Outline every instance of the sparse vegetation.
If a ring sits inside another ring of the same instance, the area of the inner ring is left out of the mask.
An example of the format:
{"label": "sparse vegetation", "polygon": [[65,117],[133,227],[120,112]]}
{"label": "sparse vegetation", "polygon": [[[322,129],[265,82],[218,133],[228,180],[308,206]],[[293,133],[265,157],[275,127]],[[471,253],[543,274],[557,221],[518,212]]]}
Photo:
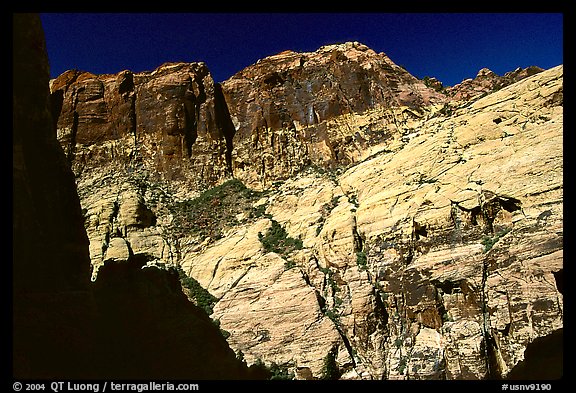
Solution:
{"label": "sparse vegetation", "polygon": [[400,361],[398,365],[397,372],[398,370],[399,374],[404,375],[405,370],[407,366],[408,360],[407,358],[403,357]]}
{"label": "sparse vegetation", "polygon": [[262,204],[261,204],[254,207],[250,214],[250,218],[259,218],[263,217],[272,218],[272,216],[266,213],[267,204],[266,203]]}
{"label": "sparse vegetation", "polygon": [[172,224],[173,231],[178,235],[190,234],[198,236],[202,239],[209,238],[216,240],[222,237],[225,229],[238,223],[237,215],[244,213],[247,218],[258,218],[265,215],[266,204],[262,204],[254,208],[252,204],[264,194],[250,189],[237,179],[232,179],[216,187],[207,190],[194,199],[174,203],[170,210],[174,217]]}
{"label": "sparse vegetation", "polygon": [[320,175],[329,179],[334,183],[338,184],[337,176],[341,173],[342,169],[338,167],[325,167],[315,164],[311,164],[302,168],[301,172],[306,173],[315,173]]}
{"label": "sparse vegetation", "polygon": [[219,319],[212,319],[213,324],[219,329],[224,339],[228,339],[229,336],[230,338],[230,333],[227,331],[221,328]]}
{"label": "sparse vegetation", "polygon": [[[262,359],[258,358],[249,368],[252,374],[257,378],[254,379],[282,380],[293,380],[295,375],[291,372],[289,370],[292,364],[288,363],[284,364],[278,364],[274,362],[269,366],[266,366]],[[243,351],[239,351],[236,355],[237,358],[245,363]]]}
{"label": "sparse vegetation", "polygon": [[319,219],[318,220],[318,225],[316,229],[316,235],[318,236],[320,233],[324,225],[324,223],[326,219],[330,214],[334,208],[338,205],[339,200],[340,196],[333,196],[330,202],[323,205],[320,210],[321,215]]}
{"label": "sparse vegetation", "polygon": [[285,260],[287,261],[284,264],[284,269],[287,270],[291,269],[297,266],[297,264],[293,261],[289,260]]}
{"label": "sparse vegetation", "polygon": [[367,268],[367,257],[365,252],[363,251],[357,251],[356,254],[357,260],[357,264],[360,270],[366,270]]}
{"label": "sparse vegetation", "polygon": [[453,319],[448,312],[444,312],[441,317],[443,322],[451,322],[455,321]]}
{"label": "sparse vegetation", "polygon": [[303,248],[302,240],[289,237],[285,229],[276,221],[272,219],[272,225],[265,234],[259,232],[258,237],[266,252],[274,252],[284,256],[295,250],[299,250]]}
{"label": "sparse vegetation", "polygon": [[485,235],[482,240],[481,242],[484,246],[484,253],[488,252],[493,247],[495,243],[499,241],[500,238],[507,234],[510,230],[511,229],[505,229],[498,232],[493,236],[489,236]]}
{"label": "sparse vegetation", "polygon": [[[331,295],[333,298],[333,304],[332,308],[326,309],[323,310],[325,316],[332,320],[332,321],[339,330],[341,326],[339,310],[337,309],[342,305],[343,301],[337,294],[340,290],[337,283],[334,279],[334,272],[327,267],[323,268],[319,266],[319,270],[325,275],[326,279],[326,284],[324,290],[324,295],[327,296]],[[327,290],[330,289],[330,292]]]}
{"label": "sparse vegetation", "polygon": [[441,115],[448,117],[449,117],[453,114],[454,108],[453,110],[452,106],[447,103],[445,103],[443,107],[438,111]]}
{"label": "sparse vegetation", "polygon": [[269,368],[268,366],[269,372],[270,370],[271,375],[269,379],[272,380],[290,380],[294,379],[294,373],[290,372],[289,371],[290,366],[289,364],[283,365],[279,365],[273,362]]}
{"label": "sparse vegetation", "polygon": [[[196,305],[204,310],[209,317],[213,312],[213,308],[218,299],[212,295],[209,291],[202,287],[198,281],[191,277],[187,276],[180,266],[178,266],[177,270],[182,287],[187,291],[189,297],[191,297]],[[212,319],[212,323],[219,329],[225,340],[230,336],[229,332],[221,328],[219,319]]]}
{"label": "sparse vegetation", "polygon": [[349,197],[348,198],[349,202],[350,203],[356,207],[354,208],[358,208],[359,206],[359,204],[357,200],[357,196],[355,194],[351,194],[347,196]]}
{"label": "sparse vegetation", "polygon": [[208,291],[200,285],[198,281],[191,277],[187,276],[180,266],[178,270],[179,277],[181,284],[187,291],[189,295],[193,300],[197,306],[202,308],[209,316],[213,311],[213,307],[216,303],[218,299],[215,297]]}
{"label": "sparse vegetation", "polygon": [[339,329],[340,326],[340,316],[335,309],[330,309],[325,311],[325,316],[329,318]]}
{"label": "sparse vegetation", "polygon": [[338,380],[341,375],[338,365],[336,361],[337,351],[337,347],[332,347],[331,349],[323,359],[323,363],[321,379],[326,380]]}

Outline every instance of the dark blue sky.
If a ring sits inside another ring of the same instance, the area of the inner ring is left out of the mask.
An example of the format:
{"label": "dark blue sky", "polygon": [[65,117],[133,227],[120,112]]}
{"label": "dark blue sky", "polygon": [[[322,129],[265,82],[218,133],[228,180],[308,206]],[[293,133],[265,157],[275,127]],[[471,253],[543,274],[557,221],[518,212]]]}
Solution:
{"label": "dark blue sky", "polygon": [[52,77],[74,68],[95,73],[115,73],[125,69],[136,72],[153,70],[164,62],[182,61],[186,62],[205,61],[215,80],[221,82],[259,59],[288,49],[296,51],[314,51],[323,45],[349,41],[362,42],[377,52],[384,52],[397,64],[402,66],[416,77],[434,76],[447,85],[453,85],[467,78],[473,78],[480,69],[486,67],[500,75],[519,67],[535,65],[546,69],[563,63],[563,15],[559,13],[492,14],[488,13],[413,13],[391,14],[367,13],[175,13],[171,14],[155,13],[142,14],[120,13],[43,13],[41,17],[45,32]]}

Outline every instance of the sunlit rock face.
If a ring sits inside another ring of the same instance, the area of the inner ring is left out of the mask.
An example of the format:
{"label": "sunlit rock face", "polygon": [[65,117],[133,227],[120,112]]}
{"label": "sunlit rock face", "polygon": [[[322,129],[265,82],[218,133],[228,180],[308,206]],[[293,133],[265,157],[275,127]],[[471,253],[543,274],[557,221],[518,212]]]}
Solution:
{"label": "sunlit rock face", "polygon": [[469,78],[451,87],[447,87],[443,92],[453,100],[460,101],[467,101],[484,96],[525,78],[536,74],[543,71],[541,67],[534,66],[523,68],[519,67],[513,71],[507,72],[502,77],[487,68],[480,69],[475,78]]}
{"label": "sunlit rock face", "polygon": [[[464,98],[430,88],[385,57],[356,42],[323,47],[312,53],[284,52],[261,60],[219,85],[214,83],[202,64],[171,64],[152,72],[132,75],[134,87],[119,89],[129,74],[77,77],[75,82],[52,83],[53,97],[64,95],[56,128],[75,171],[90,247],[94,279],[99,282],[98,268],[135,258],[151,266],[176,266],[214,297],[209,314],[227,334],[228,345],[249,364],[279,365],[297,379],[327,378],[327,364],[336,364],[340,379],[472,379],[538,377],[538,359],[547,359],[561,375],[561,356],[557,357],[563,330],[563,66],[512,79],[507,85]],[[88,107],[104,99],[107,117],[128,102],[134,116],[97,124]],[[83,90],[97,97],[71,109],[66,99]],[[476,78],[488,84],[494,73],[483,69]],[[196,124],[197,138],[189,138],[188,124]],[[106,87],[80,89],[87,80]],[[63,119],[69,112],[77,131]]]}
{"label": "sunlit rock face", "polygon": [[446,98],[395,64],[383,53],[377,53],[359,42],[331,45],[309,53],[284,52],[264,59],[239,72],[221,85],[214,82],[205,63],[167,63],[152,72],[133,73],[125,71],[112,75],[99,75],[73,70],[64,73],[51,82],[53,112],[57,122],[58,136],[76,173],[91,169],[132,168],[144,168],[158,178],[185,183],[187,187],[196,190],[215,185],[232,174],[254,188],[263,188],[278,180],[284,180],[309,166],[334,167],[355,162],[376,147],[400,138],[411,127],[406,123],[425,115],[431,105],[444,102]]}
{"label": "sunlit rock face", "polygon": [[[265,58],[239,72],[222,84],[223,91],[236,132],[234,137],[233,168],[236,175],[255,187],[265,187],[274,181],[288,178],[307,166],[333,167],[358,161],[359,157],[371,147],[398,137],[398,125],[413,117],[422,117],[429,105],[443,102],[445,97],[425,85],[391,60],[383,53],[377,53],[357,41],[325,46],[314,52],[302,53],[287,51]],[[351,116],[379,109],[378,116],[359,118]]]}
{"label": "sunlit rock face", "polygon": [[98,75],[77,71],[68,71],[51,82],[53,111],[58,119],[56,124],[58,136],[76,173],[80,174],[87,170],[134,170],[144,168],[160,179],[181,182],[194,189],[215,183],[230,174],[229,152],[233,129],[225,122],[227,118],[219,86],[215,84],[204,63],[168,63],[151,72],[135,73],[126,71],[113,75]]}

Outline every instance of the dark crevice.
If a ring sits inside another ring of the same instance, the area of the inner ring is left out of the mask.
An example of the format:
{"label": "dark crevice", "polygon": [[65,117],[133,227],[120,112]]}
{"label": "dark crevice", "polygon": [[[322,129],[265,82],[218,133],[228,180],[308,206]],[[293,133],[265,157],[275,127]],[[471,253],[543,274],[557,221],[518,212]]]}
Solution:
{"label": "dark crevice", "polygon": [[194,103],[193,98],[186,97],[184,104],[184,130],[186,150],[187,157],[190,158],[192,155],[192,145],[196,142],[198,134],[197,133],[197,126],[198,118],[196,114],[197,108],[201,105],[198,103]]}
{"label": "dark crevice", "polygon": [[225,139],[226,145],[225,158],[227,175],[233,176],[232,156],[233,146],[233,139],[236,131],[223,93],[221,85],[215,82],[214,87],[215,111],[218,121],[218,125]]}
{"label": "dark crevice", "polygon": [[485,341],[487,357],[486,362],[488,366],[488,370],[487,379],[492,380],[498,380],[502,379],[501,372],[497,358],[498,348],[496,342],[491,334],[485,334]]}
{"label": "dark crevice", "polygon": [[326,310],[326,301],[317,290],[314,290],[315,295],[319,306],[321,311],[324,313]]}
{"label": "dark crevice", "polygon": [[123,74],[123,78],[119,84],[118,89],[118,93],[121,95],[134,91],[134,86],[135,88],[134,82],[133,75],[131,72],[127,72]]}
{"label": "dark crevice", "polygon": [[481,215],[481,210],[479,206],[477,206],[469,210],[470,214],[470,223],[475,226],[478,225],[478,221],[477,217]]}
{"label": "dark crevice", "polygon": [[502,208],[507,211],[510,212],[521,210],[521,201],[515,198],[511,197],[505,197],[499,196],[497,200]]}
{"label": "dark crevice", "polygon": [[458,202],[452,202],[451,218],[453,222],[456,229],[461,229],[462,223],[461,219],[459,217],[458,210],[467,214],[468,221],[471,225],[476,226],[478,225],[478,217],[482,214],[480,206],[476,206],[470,209],[465,208],[460,206]]}
{"label": "dark crevice", "polygon": [[510,322],[506,324],[504,330],[502,332],[503,335],[507,337],[508,336],[509,336],[511,328],[511,324]]}
{"label": "dark crevice", "polygon": [[352,362],[352,366],[356,368],[356,363],[354,357],[354,352],[355,352],[349,340],[339,327],[337,327],[337,329],[340,335],[349,355]]}
{"label": "dark crevice", "polygon": [[375,287],[373,293],[375,304],[374,311],[376,315],[379,322],[381,323],[382,329],[387,330],[388,327],[389,315],[385,305],[380,295],[380,293]]}
{"label": "dark crevice", "polygon": [[183,106],[184,106],[184,133],[186,152],[188,158],[191,158],[192,154],[192,147],[197,140],[198,132],[198,122],[200,118],[200,112],[201,104],[205,102],[207,97],[202,79],[202,75],[194,74],[194,79],[189,81],[190,85],[195,84],[198,91],[197,95],[194,94],[195,89],[191,86],[189,86],[185,94]]}
{"label": "dark crevice", "polygon": [[449,316],[444,304],[443,297],[441,292],[437,290],[436,293],[436,308],[441,318],[443,325],[443,323],[448,321]]}
{"label": "dark crevice", "polygon": [[355,215],[353,218],[354,220],[353,228],[352,229],[353,233],[354,243],[355,252],[359,252],[364,250],[364,240],[360,234],[357,229],[356,219]]}
{"label": "dark crevice", "polygon": [[136,103],[135,94],[131,99],[130,108],[130,129],[129,131],[133,138],[133,142],[132,151],[130,154],[130,158],[134,166],[138,164],[138,147],[137,149],[138,144],[137,137],[138,139],[137,130],[137,126]]}
{"label": "dark crevice", "polygon": [[488,198],[483,202],[480,205],[481,212],[485,223],[487,232],[494,233],[494,222],[499,211],[503,209],[504,210],[511,213],[516,211],[521,210],[521,201],[515,198],[506,196],[498,196],[490,191],[484,191],[483,196]]}
{"label": "dark crevice", "polygon": [[422,237],[427,237],[428,235],[426,225],[422,225],[415,221],[413,223],[414,236],[415,240],[419,240],[421,236]]}
{"label": "dark crevice", "polygon": [[449,295],[462,292],[461,284],[464,280],[455,281],[457,282],[447,281],[441,282],[437,280],[430,281],[435,288],[435,297],[436,307],[438,314],[441,318],[442,324],[449,321],[452,321],[449,314],[445,307],[443,295],[445,294]]}
{"label": "dark crevice", "polygon": [[435,286],[437,290],[440,290],[442,294],[449,294],[460,293],[462,292],[461,285],[463,281],[464,280],[452,281],[444,281],[432,280],[431,283]]}
{"label": "dark crevice", "polygon": [[405,256],[404,260],[406,264],[406,265],[410,265],[412,263],[414,256],[415,252],[414,251],[415,246],[414,245],[414,241],[411,241],[407,251],[406,254],[403,253]]}
{"label": "dark crevice", "polygon": [[66,150],[66,155],[69,165],[72,166],[75,154],[76,146],[76,138],[78,129],[79,121],[79,116],[77,111],[73,111],[73,118],[71,134],[67,151]]}
{"label": "dark crevice", "polygon": [[484,232],[494,233],[494,226],[493,224],[497,214],[500,209],[500,205],[492,200],[482,204],[480,208],[485,225]]}
{"label": "dark crevice", "polygon": [[134,149],[136,148],[137,126],[136,103],[136,99],[135,88],[132,75],[130,72],[131,88],[131,92],[135,94],[129,95],[130,107],[128,117],[129,115],[129,129],[128,131],[129,135],[133,136],[134,140]]}
{"label": "dark crevice", "polygon": [[489,260],[484,258],[482,269],[481,296],[481,308],[483,321],[482,326],[483,340],[481,349],[484,353],[484,359],[486,367],[488,379],[494,379],[496,376],[496,372],[494,368],[497,362],[493,360],[495,356],[494,340],[491,334],[490,327],[488,304],[486,284],[488,276]]}
{"label": "dark crevice", "polygon": [[278,72],[274,72],[264,78],[264,83],[269,85],[272,86],[270,87],[279,86],[283,84],[285,80]]}
{"label": "dark crevice", "polygon": [[562,294],[563,294],[563,269],[561,269],[558,271],[553,273],[555,280],[557,290]]}
{"label": "dark crevice", "polygon": [[63,104],[64,100],[64,90],[57,90],[50,95],[50,107],[52,116],[53,124],[53,131],[56,136],[57,130],[57,124],[59,119]]}

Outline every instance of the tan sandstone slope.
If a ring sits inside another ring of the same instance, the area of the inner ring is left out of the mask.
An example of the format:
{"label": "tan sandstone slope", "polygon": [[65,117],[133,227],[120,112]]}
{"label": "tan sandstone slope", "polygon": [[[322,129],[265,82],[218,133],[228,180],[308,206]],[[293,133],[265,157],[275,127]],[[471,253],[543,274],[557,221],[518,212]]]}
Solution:
{"label": "tan sandstone slope", "polygon": [[[533,366],[533,352],[550,367],[537,366],[541,377],[560,376],[563,323],[563,66],[542,71],[476,100],[449,101],[381,56],[377,63],[358,62],[373,80],[366,91],[388,92],[377,75],[395,70],[396,97],[420,97],[414,101],[399,101],[393,105],[381,103],[333,113],[327,103],[345,99],[325,91],[323,103],[312,103],[312,117],[290,114],[291,108],[306,108],[308,97],[302,99],[305,105],[288,107],[285,121],[266,112],[250,121],[246,114],[250,112],[231,96],[239,91],[272,84],[278,95],[252,97],[262,108],[291,97],[289,78],[308,63],[321,62],[321,53],[345,64],[377,55],[358,43],[320,49],[316,54],[283,53],[260,62],[282,72],[258,79],[248,69],[222,84],[229,120],[215,119],[200,127],[206,113],[216,113],[206,96],[194,111],[175,104],[173,121],[188,121],[185,113],[196,113],[197,140],[206,141],[202,152],[194,155],[195,141],[187,151],[185,128],[152,127],[161,137],[156,146],[151,131],[138,131],[122,136],[76,146],[72,162],[85,215],[93,267],[141,256],[150,264],[176,266],[215,296],[210,316],[229,334],[227,341],[249,363],[281,364],[297,378],[326,378],[327,364],[335,360],[341,379],[479,379],[522,376]],[[130,136],[141,139],[142,166],[114,162],[116,152]],[[202,193],[189,186],[212,182],[220,186]],[[178,165],[172,176],[155,176],[169,167],[170,159]],[[66,145],[73,135],[60,128],[61,141]],[[152,81],[161,70],[133,79]],[[98,167],[83,158],[92,154],[100,158]],[[160,83],[157,98],[170,103]],[[105,87],[98,99],[107,100],[105,77],[98,77]],[[200,93],[194,90],[188,102],[199,102]],[[77,131],[79,136],[83,117],[80,112]],[[192,290],[186,293],[198,302]]]}

